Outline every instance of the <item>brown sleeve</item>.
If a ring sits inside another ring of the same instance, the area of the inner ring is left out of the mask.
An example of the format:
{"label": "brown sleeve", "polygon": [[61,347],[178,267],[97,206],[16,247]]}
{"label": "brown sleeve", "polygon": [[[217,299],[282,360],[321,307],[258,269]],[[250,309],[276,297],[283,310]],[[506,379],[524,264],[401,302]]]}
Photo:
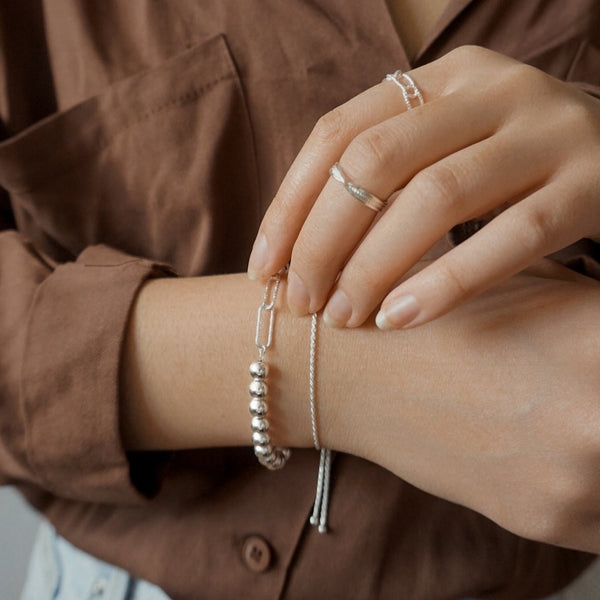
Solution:
{"label": "brown sleeve", "polygon": [[[41,487],[60,497],[107,503],[136,503],[144,498],[130,481],[130,464],[120,441],[118,418],[118,374],[120,354],[129,310],[141,282],[150,277],[172,274],[168,267],[100,245],[86,248],[73,262],[57,264],[39,252],[15,230],[3,230],[0,235],[0,385],[2,392],[0,398],[0,483],[30,483]],[[3,225],[11,220],[9,211],[2,213]]]}
{"label": "brown sleeve", "polygon": [[551,594],[561,590],[574,581],[596,559],[595,555],[527,540],[522,538],[514,538],[518,541],[514,559],[514,570],[499,589],[491,593],[479,595],[478,600],[530,600],[546,598]]}
{"label": "brown sleeve", "polygon": [[567,76],[567,80],[586,92],[600,99],[600,11],[598,11],[595,20],[590,20],[590,29],[586,38],[581,41],[574,60],[570,68]]}

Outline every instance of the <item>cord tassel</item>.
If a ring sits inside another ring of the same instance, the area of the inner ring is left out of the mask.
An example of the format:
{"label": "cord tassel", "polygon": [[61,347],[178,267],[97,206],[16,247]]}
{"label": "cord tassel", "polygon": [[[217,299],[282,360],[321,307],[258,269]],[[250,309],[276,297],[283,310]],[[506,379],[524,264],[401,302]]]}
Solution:
{"label": "cord tassel", "polygon": [[320,451],[320,457],[316,492],[312,515],[309,520],[310,524],[318,527],[319,533],[327,533],[327,528],[330,488],[332,455],[331,450],[320,446],[317,422],[318,418],[316,404],[316,360],[317,338],[318,314],[314,313],[311,320],[310,350],[309,361],[309,393],[311,424],[314,445],[315,449]]}
{"label": "cord tassel", "polygon": [[331,473],[332,458],[330,449],[322,448],[320,452],[320,459],[315,500],[313,508],[313,512],[310,518],[310,524],[318,527],[319,533],[326,533],[327,531]]}
{"label": "cord tassel", "polygon": [[320,512],[320,519],[318,529],[319,533],[327,533],[328,511],[330,491],[331,467],[331,449],[324,449],[320,452],[325,455],[324,460],[325,464],[324,468],[323,489]]}
{"label": "cord tassel", "polygon": [[325,467],[325,455],[326,449],[322,449],[320,453],[320,459],[318,472],[316,493],[313,508],[313,512],[310,518],[310,524],[314,526],[318,525],[319,523],[323,493],[323,487]]}

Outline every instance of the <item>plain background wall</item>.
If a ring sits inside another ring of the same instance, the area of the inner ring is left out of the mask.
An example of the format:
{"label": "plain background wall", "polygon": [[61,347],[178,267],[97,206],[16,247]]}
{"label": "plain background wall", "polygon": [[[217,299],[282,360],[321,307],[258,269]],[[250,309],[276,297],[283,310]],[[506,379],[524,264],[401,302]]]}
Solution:
{"label": "plain background wall", "polygon": [[[26,573],[29,552],[34,539],[39,520],[36,514],[28,508],[17,493],[10,488],[0,488],[0,600],[18,600]],[[600,600],[600,560],[567,590],[546,600]]]}
{"label": "plain background wall", "polygon": [[0,600],[18,600],[25,577],[30,550],[35,536],[39,521],[37,516],[12,488],[0,488]]}

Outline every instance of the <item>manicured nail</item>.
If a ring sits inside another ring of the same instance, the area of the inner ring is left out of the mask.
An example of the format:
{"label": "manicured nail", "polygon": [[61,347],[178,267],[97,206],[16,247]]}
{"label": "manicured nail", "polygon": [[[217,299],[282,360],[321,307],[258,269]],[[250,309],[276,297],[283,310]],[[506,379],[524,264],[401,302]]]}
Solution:
{"label": "manicured nail", "polygon": [[288,282],[287,289],[287,296],[289,308],[295,316],[303,316],[308,313],[310,298],[306,288],[300,277],[292,270],[289,270],[287,278]]}
{"label": "manicured nail", "polygon": [[406,295],[400,297],[392,304],[384,309],[379,311],[376,317],[376,324],[380,329],[385,330],[399,328],[408,324],[416,318],[420,311],[420,307],[416,298],[412,295]]}
{"label": "manicured nail", "polygon": [[331,297],[325,309],[323,316],[325,323],[329,326],[336,328],[344,327],[352,315],[352,307],[350,302],[344,292],[339,288]]}
{"label": "manicured nail", "polygon": [[255,242],[250,256],[248,268],[248,277],[253,280],[260,279],[268,258],[268,247],[266,237],[260,232]]}

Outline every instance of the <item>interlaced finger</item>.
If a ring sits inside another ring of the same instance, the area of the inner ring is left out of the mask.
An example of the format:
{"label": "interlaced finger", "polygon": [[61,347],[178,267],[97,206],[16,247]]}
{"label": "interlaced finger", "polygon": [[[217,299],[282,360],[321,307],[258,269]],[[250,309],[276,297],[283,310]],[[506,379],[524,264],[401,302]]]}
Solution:
{"label": "interlaced finger", "polygon": [[579,226],[564,226],[571,220],[573,183],[560,181],[551,183],[503,212],[470,238],[403,283],[386,297],[377,318],[378,325],[385,329],[419,325],[441,316],[466,299],[483,291],[519,272],[539,259],[569,245],[586,234]]}
{"label": "interlaced finger", "polygon": [[[444,158],[489,136],[495,131],[498,123],[498,114],[465,95],[452,94],[424,105],[421,110],[399,115],[375,126],[356,137],[345,151],[340,160],[349,179],[383,200],[405,185],[413,176]],[[373,222],[375,213],[367,209],[359,202],[337,181],[330,179],[314,204],[301,229],[292,252],[288,293],[289,306],[298,314],[319,310],[325,302],[339,273]],[[431,211],[413,230],[418,242],[402,254],[406,256],[415,248],[421,252],[424,239],[442,235],[440,231],[448,222],[447,211]],[[414,198],[417,191],[404,200],[404,192],[382,216],[379,223],[388,223],[392,215],[398,214],[398,202],[415,202],[419,207],[433,199]],[[407,207],[404,211],[405,220],[398,219],[398,233],[389,232],[396,238],[395,244],[402,239],[400,232],[409,224],[415,208]],[[354,293],[355,297],[375,290],[359,286]],[[405,239],[414,239],[415,235],[408,233]],[[422,181],[424,176],[416,175]],[[339,322],[340,313],[335,320]]]}
{"label": "interlaced finger", "polygon": [[[375,125],[407,110],[406,104],[397,86],[387,80],[360,94],[326,114],[319,120],[291,166],[264,218],[253,249],[248,270],[251,277],[264,278],[277,271],[289,260],[294,242],[316,199],[329,178],[329,169],[340,157],[348,145],[357,135]],[[428,100],[438,97],[422,88],[421,92]]]}
{"label": "interlaced finger", "polygon": [[409,182],[382,219],[378,221],[361,242],[344,268],[336,284],[336,290],[327,305],[325,312],[326,320],[334,325],[356,326],[361,324],[375,308],[397,280],[432,246],[456,224],[484,214],[508,200],[520,197],[526,192],[543,184],[552,162],[533,160],[538,142],[530,137],[522,137],[516,141],[510,131],[504,131],[447,156],[421,171]]}

